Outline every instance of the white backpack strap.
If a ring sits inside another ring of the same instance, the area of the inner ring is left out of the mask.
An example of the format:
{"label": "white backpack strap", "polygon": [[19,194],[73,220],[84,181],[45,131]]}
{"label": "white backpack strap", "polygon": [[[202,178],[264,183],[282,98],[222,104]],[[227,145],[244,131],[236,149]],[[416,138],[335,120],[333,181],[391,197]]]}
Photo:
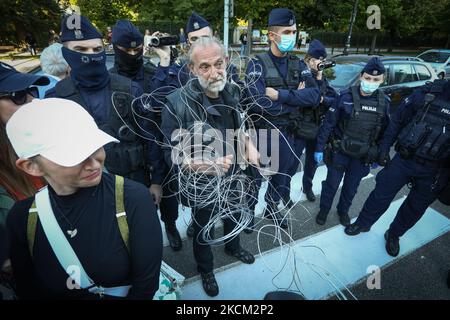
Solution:
{"label": "white backpack strap", "polygon": [[[60,227],[55,217],[51,206],[48,189],[46,186],[45,188],[38,192],[35,197],[38,214],[40,221],[46,236],[59,262],[65,271],[72,270],[74,267],[79,269],[80,273],[80,277],[78,285],[82,288],[87,288],[93,285],[93,281],[89,278],[79,260]],[[76,282],[78,279],[71,279]]]}
{"label": "white backpack strap", "polygon": [[[60,227],[56,219],[51,206],[48,188],[46,187],[37,193],[35,197],[38,216],[46,236],[60,264],[74,282],[77,283],[80,288],[87,289],[92,293],[105,294],[115,296],[126,296],[131,286],[125,286],[109,288],[103,288],[95,285],[94,283],[87,274],[77,256]],[[79,279],[73,279],[72,274],[75,267],[79,272]]]}

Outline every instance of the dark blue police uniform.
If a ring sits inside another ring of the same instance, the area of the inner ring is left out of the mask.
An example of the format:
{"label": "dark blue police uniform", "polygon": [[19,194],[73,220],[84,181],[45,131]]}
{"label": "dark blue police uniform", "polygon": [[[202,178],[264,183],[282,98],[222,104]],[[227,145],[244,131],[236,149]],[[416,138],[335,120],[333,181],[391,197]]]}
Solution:
{"label": "dark blue police uniform", "polygon": [[149,92],[149,81],[145,81],[143,63],[143,48],[135,54],[130,54],[117,47],[119,46],[126,49],[135,49],[143,45],[143,36],[137,28],[128,20],[118,20],[113,28],[111,41],[115,55],[114,67],[108,71],[117,73],[130,79],[139,84],[144,92]]}
{"label": "dark blue police uniform", "polygon": [[[295,141],[295,153],[294,162],[289,172],[289,177],[292,177],[297,172],[300,157],[305,149],[305,162],[303,170],[303,192],[306,194],[309,201],[315,201],[315,197],[312,190],[313,184],[313,179],[317,168],[317,164],[314,158],[314,153],[316,148],[318,132],[325,115],[328,110],[332,105],[338,96],[337,92],[331,87],[324,75],[321,80],[317,80],[315,73],[316,72],[312,71],[312,79],[316,84],[320,91],[320,95],[323,99],[322,103],[299,109],[293,114],[292,118],[295,119],[294,135]],[[322,60],[327,57],[326,49],[321,42],[317,40],[313,40],[310,45],[308,51],[308,55],[314,58]],[[304,64],[302,69],[307,70],[306,64]],[[303,75],[301,81],[307,81]],[[289,203],[287,199],[284,202]],[[289,194],[285,195],[289,198]]]}
{"label": "dark blue police uniform", "polygon": [[399,239],[420,220],[428,206],[435,200],[448,181],[449,170],[442,169],[450,166],[450,82],[446,80],[436,80],[435,82],[418,89],[402,101],[389,126],[380,145],[380,159],[387,159],[390,147],[397,141],[395,148],[397,152],[393,159],[376,177],[376,186],[366,201],[357,220],[344,231],[349,235],[355,235],[361,232],[367,232],[388,208],[391,202],[400,189],[407,184],[411,185],[411,190],[399,209],[395,218],[385,235],[386,241],[386,250],[390,255],[395,256],[399,254]]}
{"label": "dark blue police uniform", "polygon": [[[339,98],[326,114],[325,121],[319,132],[316,149],[317,153],[323,153],[327,145],[327,157],[326,162],[328,171],[326,180],[322,182],[322,187],[320,203],[320,211],[315,221],[321,225],[325,223],[340,183],[344,176],[344,181],[337,209],[341,224],[346,225],[350,224],[348,212],[361,180],[370,173],[370,164],[377,160],[378,150],[378,144],[389,122],[389,107],[390,99],[379,90],[368,96],[362,96],[360,85],[341,92]],[[367,73],[371,75],[379,75],[384,73],[384,67],[378,58],[373,58],[367,64],[360,74]]]}
{"label": "dark blue police uniform", "polygon": [[[148,139],[150,139],[147,150],[147,157],[152,160],[152,175],[158,176],[162,175],[164,179],[157,179],[156,182],[161,182],[163,189],[163,197],[159,205],[161,213],[161,220],[165,223],[169,240],[170,246],[176,250],[181,249],[182,244],[181,239],[174,223],[178,217],[178,202],[174,192],[177,188],[172,184],[176,182],[171,177],[168,166],[165,164],[161,147],[163,140],[163,135],[159,129],[161,126],[161,114],[155,107],[154,99],[147,99],[152,106],[151,111],[147,112],[149,120],[145,121],[145,129],[148,134]],[[121,50],[118,46],[127,49],[140,47],[143,43],[143,36],[135,26],[128,20],[119,20],[113,28],[112,38],[112,42],[115,53],[115,67],[112,71],[131,79],[135,82],[140,84],[145,93],[150,93],[152,88],[149,74],[144,72],[144,66],[142,57],[143,53],[143,48],[141,48],[138,54],[133,55]],[[151,183],[156,183],[154,178]]]}
{"label": "dark blue police uniform", "polygon": [[[62,47],[63,56],[71,67],[71,76],[60,81],[52,90],[47,91],[46,97],[58,97],[72,100],[80,104],[91,114],[98,126],[122,142],[116,146],[106,145],[105,149],[107,156],[105,167],[109,171],[149,185],[150,179],[148,167],[158,167],[158,158],[153,159],[145,152],[150,149],[153,142],[149,141],[143,141],[135,132],[142,133],[132,115],[131,108],[143,116],[148,116],[148,112],[140,102],[132,104],[133,98],[143,95],[143,91],[139,84],[119,75],[109,74],[106,68],[106,54],[104,50],[99,53],[85,54]],[[61,42],[95,39],[102,39],[101,35],[86,17],[80,16],[73,21],[80,21],[80,25],[67,23],[72,16],[63,19],[61,27]],[[161,184],[163,178],[162,173],[155,171],[152,176],[152,183]],[[147,124],[139,118],[139,125],[145,128]]]}
{"label": "dark blue police uniform", "polygon": [[[267,141],[262,141],[267,147],[267,157],[277,157],[279,164],[275,174],[271,175],[267,192],[265,197],[269,210],[276,211],[276,206],[280,200],[290,194],[290,175],[295,164],[295,155],[302,147],[296,145],[296,140],[288,128],[291,121],[290,116],[295,113],[301,108],[318,105],[320,100],[320,92],[316,82],[312,79],[312,75],[304,63],[295,56],[288,54],[283,57],[277,57],[270,50],[266,53],[258,56],[249,62],[246,73],[247,91],[245,95],[245,105],[261,139],[267,129]],[[274,9],[269,16],[269,26],[290,26],[295,24],[295,17],[292,11],[287,9]],[[272,87],[278,91],[278,101],[271,101],[266,95],[266,87]],[[276,129],[277,141],[279,148],[278,154],[271,154],[272,136],[275,130],[270,129]],[[305,81],[306,89],[298,90],[298,86],[301,81]],[[288,225],[282,220],[278,219],[284,228]],[[259,187],[262,182],[258,177],[256,182]],[[258,147],[261,153],[261,143]]]}

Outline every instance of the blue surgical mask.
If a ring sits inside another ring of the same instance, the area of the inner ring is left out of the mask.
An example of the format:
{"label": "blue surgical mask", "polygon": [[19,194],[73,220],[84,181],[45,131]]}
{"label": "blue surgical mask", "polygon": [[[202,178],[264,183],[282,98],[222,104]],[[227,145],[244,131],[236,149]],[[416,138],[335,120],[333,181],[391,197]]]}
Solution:
{"label": "blue surgical mask", "polygon": [[102,89],[109,83],[109,75],[106,66],[106,55],[105,51],[94,54],[86,54],[74,51],[62,46],[62,52],[63,56],[71,68],[70,76],[74,81],[77,86],[90,91]]}
{"label": "blue surgical mask", "polygon": [[281,35],[281,42],[279,43],[277,43],[278,49],[283,53],[292,51],[294,48],[296,40],[296,36],[294,35]]}
{"label": "blue surgical mask", "polygon": [[377,90],[379,88],[380,84],[381,83],[375,82],[370,82],[363,80],[361,80],[361,85],[360,83],[361,89],[362,91],[367,94],[371,94]]}

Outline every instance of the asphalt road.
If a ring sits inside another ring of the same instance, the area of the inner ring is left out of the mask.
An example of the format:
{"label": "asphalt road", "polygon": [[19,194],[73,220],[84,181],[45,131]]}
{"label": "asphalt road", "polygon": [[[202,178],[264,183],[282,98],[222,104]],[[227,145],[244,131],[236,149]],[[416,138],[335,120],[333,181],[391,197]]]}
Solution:
{"label": "asphalt road", "polygon": [[[381,289],[368,290],[365,278],[349,288],[358,299],[450,299],[450,290],[446,284],[447,273],[450,268],[450,233],[447,233],[406,256],[396,260],[391,264],[383,267],[381,271]],[[333,227],[339,223],[335,209],[330,212],[326,225],[322,226],[317,225],[314,220],[319,208],[319,198],[313,203],[306,201],[297,204],[293,211],[293,230],[292,235],[294,240],[301,239]],[[164,260],[185,276],[188,282],[199,279],[192,251],[192,240],[188,239],[183,242],[183,250],[174,253],[169,247],[164,247]],[[366,199],[375,186],[375,178],[371,177],[362,181],[349,213],[352,218],[357,216]],[[213,247],[216,271],[225,268],[231,267],[236,264],[236,261],[223,253],[223,246]],[[254,254],[258,254],[256,239],[256,233],[249,234],[241,233],[241,245]],[[443,205],[436,201],[432,206],[437,211],[450,219],[450,208]],[[274,248],[273,240],[262,237],[260,241],[260,247],[263,252]],[[406,187],[399,192],[394,201],[409,193]],[[334,209],[339,198],[340,190],[335,198]],[[220,236],[223,231],[219,228],[215,233]],[[305,206],[311,213],[311,217],[301,205]]]}

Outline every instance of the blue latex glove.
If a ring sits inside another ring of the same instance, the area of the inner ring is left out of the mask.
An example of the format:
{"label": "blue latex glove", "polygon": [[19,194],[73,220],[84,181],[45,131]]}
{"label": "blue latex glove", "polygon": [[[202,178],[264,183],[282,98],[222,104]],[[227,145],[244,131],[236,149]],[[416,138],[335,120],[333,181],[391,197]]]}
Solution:
{"label": "blue latex glove", "polygon": [[323,152],[315,152],[314,154],[314,158],[317,164],[320,164],[323,160]]}
{"label": "blue latex glove", "polygon": [[371,169],[376,169],[380,166],[376,163],[372,163],[371,165]]}

